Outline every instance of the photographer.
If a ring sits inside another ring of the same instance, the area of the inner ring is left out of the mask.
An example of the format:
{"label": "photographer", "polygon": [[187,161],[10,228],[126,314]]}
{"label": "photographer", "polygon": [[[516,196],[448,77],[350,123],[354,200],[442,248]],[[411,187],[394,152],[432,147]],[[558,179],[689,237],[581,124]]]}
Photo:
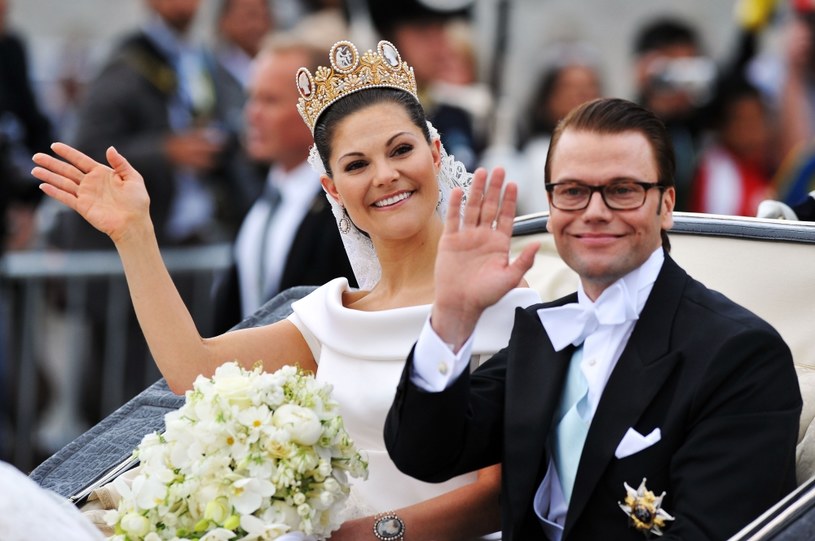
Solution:
{"label": "photographer", "polygon": [[[686,210],[690,192],[690,186],[697,157],[701,128],[700,110],[707,98],[713,74],[700,72],[697,66],[705,65],[712,69],[712,62],[702,54],[701,47],[696,31],[688,24],[678,19],[664,18],[652,22],[642,27],[635,40],[634,46],[635,60],[634,69],[638,102],[655,113],[666,125],[672,138],[677,159],[676,184],[677,199],[676,210]],[[690,74],[699,79],[692,84],[687,82]]]}
{"label": "photographer", "polygon": [[657,115],[665,123],[673,142],[676,156],[676,210],[683,211],[689,210],[692,178],[697,165],[702,137],[706,128],[707,107],[713,99],[720,81],[730,80],[743,73],[745,66],[756,52],[756,32],[762,25],[748,26],[740,20],[740,31],[732,59],[721,65],[706,55],[696,30],[685,21],[670,16],[652,21],[641,28],[634,41],[634,67],[637,101]]}
{"label": "photographer", "polygon": [[786,60],[786,76],[783,81],[779,103],[780,123],[780,152],[782,156],[788,156],[802,145],[808,142],[812,137],[815,125],[815,108],[813,104],[815,65],[814,45],[815,27],[815,2],[796,0],[793,4],[792,17],[785,29]]}

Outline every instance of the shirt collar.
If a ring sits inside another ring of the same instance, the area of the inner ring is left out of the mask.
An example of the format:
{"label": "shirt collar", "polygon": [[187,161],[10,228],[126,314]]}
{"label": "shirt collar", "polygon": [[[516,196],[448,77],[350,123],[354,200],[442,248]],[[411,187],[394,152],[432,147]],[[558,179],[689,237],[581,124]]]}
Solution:
{"label": "shirt collar", "polygon": [[538,310],[538,315],[556,351],[560,351],[570,343],[577,346],[600,329],[623,328],[637,320],[641,311],[645,304],[664,260],[664,254],[661,248],[654,251],[644,263],[613,283],[603,291],[596,301],[592,302],[586,294],[581,283],[578,284],[578,302]]}
{"label": "shirt collar", "polygon": [[[631,297],[637,314],[641,312],[649,295],[664,262],[664,250],[660,245],[649,257],[644,263],[619,279],[606,289],[600,297],[609,289],[619,282],[623,282]],[[579,305],[592,304],[583,287],[582,281],[579,281],[577,292]]]}
{"label": "shirt collar", "polygon": [[320,178],[313,170],[306,160],[299,165],[289,171],[285,171],[281,166],[277,165],[272,166],[267,177],[267,182],[274,185],[280,193],[283,199],[312,197],[317,190],[321,189]]}

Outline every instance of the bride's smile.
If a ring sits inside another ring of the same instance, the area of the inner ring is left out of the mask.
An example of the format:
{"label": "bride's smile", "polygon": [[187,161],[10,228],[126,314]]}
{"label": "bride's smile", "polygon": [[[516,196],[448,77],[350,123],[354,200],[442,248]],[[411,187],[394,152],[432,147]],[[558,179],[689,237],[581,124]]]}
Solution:
{"label": "bride's smile", "polygon": [[391,207],[411,197],[414,192],[410,191],[403,191],[391,196],[388,196],[373,203],[373,207],[382,208]]}

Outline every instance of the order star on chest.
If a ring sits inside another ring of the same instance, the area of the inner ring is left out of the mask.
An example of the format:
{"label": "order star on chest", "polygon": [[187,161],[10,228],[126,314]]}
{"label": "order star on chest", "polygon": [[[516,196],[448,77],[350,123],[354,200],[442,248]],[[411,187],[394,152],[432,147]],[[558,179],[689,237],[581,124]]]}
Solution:
{"label": "order star on chest", "polygon": [[388,195],[377,200],[371,205],[377,208],[382,209],[392,208],[412,197],[414,191],[402,191],[397,193]]}

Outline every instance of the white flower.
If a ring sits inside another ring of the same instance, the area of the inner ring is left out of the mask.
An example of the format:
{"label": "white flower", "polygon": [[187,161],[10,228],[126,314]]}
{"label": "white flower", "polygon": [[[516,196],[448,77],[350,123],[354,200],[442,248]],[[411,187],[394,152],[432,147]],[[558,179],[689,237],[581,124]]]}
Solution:
{"label": "white flower", "polygon": [[210,499],[206,504],[204,514],[204,518],[212,521],[218,524],[223,524],[230,515],[231,513],[232,507],[226,497],[217,497],[219,498]]}
{"label": "white flower", "polygon": [[267,540],[271,540],[281,536],[292,529],[288,525],[280,523],[269,523],[251,515],[246,515],[242,517],[240,522],[241,528],[247,532],[246,536],[237,541]]}
{"label": "white flower", "polygon": [[227,363],[216,369],[215,374],[212,379],[213,383],[213,392],[222,398],[234,404],[241,406],[247,406],[251,404],[251,386],[249,380],[245,377],[242,369],[235,363]]}
{"label": "white flower", "polygon": [[133,496],[138,504],[139,508],[147,510],[155,507],[161,503],[165,499],[167,492],[167,486],[158,478],[150,476],[144,476],[140,475],[135,478],[132,484],[131,489]]}
{"label": "white flower", "polygon": [[229,530],[223,528],[219,528],[206,533],[202,538],[201,536],[201,541],[227,541],[236,537],[235,533]]}
{"label": "white flower", "polygon": [[304,445],[314,445],[318,440],[322,431],[322,427],[318,417],[312,410],[292,404],[284,404],[277,409],[272,416],[272,424],[279,428],[285,428],[291,436],[292,441]]}
{"label": "white flower", "polygon": [[267,522],[272,523],[297,524],[299,520],[299,516],[295,507],[280,500],[274,500],[271,505],[263,514],[261,518]]}
{"label": "white flower", "polygon": [[234,495],[231,499],[236,510],[242,514],[250,514],[259,509],[264,498],[267,498],[275,494],[276,488],[272,483],[264,479],[243,478],[233,483]]}
{"label": "white flower", "polygon": [[258,368],[249,371],[232,362],[218,368],[212,378],[198,377],[180,409],[165,416],[166,432],[145,436],[136,453],[142,464],[131,485],[115,480],[122,498],[118,510],[107,513],[104,519],[120,533],[110,538],[115,541],[227,541],[273,539],[296,532],[323,539],[339,526],[338,517],[350,490],[347,475],[366,477],[368,466],[345,431],[336,402],[330,396],[331,387],[290,365],[268,375]]}
{"label": "white flower", "polygon": [[150,522],[146,517],[131,511],[121,518],[120,527],[127,535],[136,538],[142,538],[148,534],[150,527]]}

